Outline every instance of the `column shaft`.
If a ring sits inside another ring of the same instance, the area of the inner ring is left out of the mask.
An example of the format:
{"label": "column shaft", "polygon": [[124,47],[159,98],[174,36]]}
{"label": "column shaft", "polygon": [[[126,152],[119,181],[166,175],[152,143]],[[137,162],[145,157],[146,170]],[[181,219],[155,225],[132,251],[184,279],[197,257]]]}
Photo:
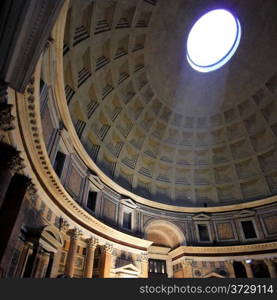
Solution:
{"label": "column shaft", "polygon": [[269,273],[271,278],[277,278],[276,267],[274,261],[271,259],[265,259],[265,262],[268,268]]}
{"label": "column shaft", "polygon": [[9,186],[13,175],[12,174],[9,169],[10,168],[1,168],[0,173],[0,210],[2,206],[4,200]]}
{"label": "column shaft", "polygon": [[235,274],[234,265],[233,267],[233,262],[231,261],[227,261],[226,264],[227,269],[229,274],[229,278],[236,278]]}
{"label": "column shaft", "polygon": [[0,265],[4,270],[10,263],[11,257],[17,241],[17,237],[20,231],[21,224],[16,221],[21,218],[19,218],[22,206],[27,189],[30,182],[30,179],[22,175],[15,174],[13,177],[6,195],[6,199],[3,204],[0,210],[0,229],[1,227],[0,236]]}
{"label": "column shaft", "polygon": [[96,246],[97,245],[92,245],[88,244],[87,250],[86,263],[85,261],[84,276],[86,278],[92,278],[93,274],[93,269],[94,257]]}
{"label": "column shaft", "polygon": [[253,271],[251,265],[251,264],[244,262],[245,270],[246,268],[247,277],[249,278],[253,278],[254,276]]}
{"label": "column shaft", "polygon": [[110,278],[110,272],[112,260],[112,252],[113,248],[112,245],[108,244],[106,245],[105,245],[103,253],[102,268],[101,267],[100,277],[103,278]]}
{"label": "column shaft", "polygon": [[15,173],[20,171],[23,167],[22,161],[24,160],[20,157],[20,156],[18,151],[10,145],[0,142],[0,163],[1,167],[0,172],[0,210],[2,206],[8,190],[12,178]]}
{"label": "column shaft", "polygon": [[77,249],[78,244],[76,239],[71,239],[70,244],[70,246],[66,263],[65,272],[65,274],[69,276],[69,277],[73,277],[74,271],[75,261]]}
{"label": "column shaft", "polygon": [[65,274],[69,276],[69,277],[73,277],[77,251],[79,236],[80,238],[81,233],[79,230],[75,229],[70,231],[71,240],[70,241],[70,245],[67,258],[65,269]]}

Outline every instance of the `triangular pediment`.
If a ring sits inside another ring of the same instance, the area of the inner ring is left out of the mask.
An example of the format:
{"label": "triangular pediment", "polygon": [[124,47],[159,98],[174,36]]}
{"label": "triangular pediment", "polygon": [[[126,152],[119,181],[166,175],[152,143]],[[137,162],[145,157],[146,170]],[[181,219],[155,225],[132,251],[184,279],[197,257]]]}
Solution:
{"label": "triangular pediment", "polygon": [[133,201],[130,199],[121,199],[120,202],[122,204],[132,208],[137,208],[137,204]]}
{"label": "triangular pediment", "polygon": [[225,277],[215,272],[210,272],[212,273],[209,273],[203,276],[203,278],[209,278],[213,277],[220,278],[225,278]]}
{"label": "triangular pediment", "polygon": [[199,213],[201,214],[198,214],[192,217],[193,220],[202,220],[200,221],[205,220],[210,220],[211,217],[208,215],[203,213]]}
{"label": "triangular pediment", "polygon": [[105,187],[104,186],[100,179],[99,180],[98,176],[92,175],[89,177],[91,181],[95,186],[101,190]]}
{"label": "triangular pediment", "polygon": [[124,266],[123,266],[114,270],[116,271],[114,272],[118,273],[121,272],[119,273],[126,272],[139,273],[139,269],[134,265],[133,264],[129,264]]}
{"label": "triangular pediment", "polygon": [[249,210],[243,210],[241,211],[234,216],[237,218],[242,218],[251,217],[255,215],[255,211]]}

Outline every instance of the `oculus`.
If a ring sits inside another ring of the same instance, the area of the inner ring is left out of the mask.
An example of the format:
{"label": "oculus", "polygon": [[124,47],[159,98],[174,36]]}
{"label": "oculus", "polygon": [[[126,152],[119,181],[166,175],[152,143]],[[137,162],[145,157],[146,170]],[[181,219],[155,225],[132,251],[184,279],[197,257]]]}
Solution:
{"label": "oculus", "polygon": [[229,61],[236,51],[239,45],[241,37],[241,28],[239,20],[230,12],[224,9],[217,9],[208,12],[198,19],[191,29],[188,36],[187,43],[187,60],[192,68],[200,72],[210,72],[219,69]]}

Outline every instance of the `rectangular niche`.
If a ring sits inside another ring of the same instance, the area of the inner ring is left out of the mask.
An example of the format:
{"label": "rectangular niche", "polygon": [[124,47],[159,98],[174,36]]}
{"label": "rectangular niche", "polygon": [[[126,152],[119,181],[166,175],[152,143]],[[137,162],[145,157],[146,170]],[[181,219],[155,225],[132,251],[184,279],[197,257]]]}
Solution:
{"label": "rectangular niche", "polygon": [[89,191],[87,202],[87,207],[90,211],[95,212],[97,200],[97,192],[93,191]]}
{"label": "rectangular niche", "polygon": [[210,237],[208,225],[204,224],[197,224],[198,233],[199,237],[199,241],[202,242],[208,242],[210,241]]}
{"label": "rectangular niche", "polygon": [[245,221],[241,221],[241,223],[245,239],[256,239],[257,237],[256,231],[252,220],[249,220]]}

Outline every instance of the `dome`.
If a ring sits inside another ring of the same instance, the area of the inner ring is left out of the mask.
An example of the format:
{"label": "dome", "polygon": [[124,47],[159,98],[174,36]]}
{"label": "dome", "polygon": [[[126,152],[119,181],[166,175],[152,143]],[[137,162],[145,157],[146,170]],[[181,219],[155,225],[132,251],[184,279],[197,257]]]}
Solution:
{"label": "dome", "polygon": [[[72,1],[67,20],[64,41],[64,71],[65,89],[69,111],[77,133],[84,147],[96,165],[95,172],[110,179],[126,191],[152,201],[179,206],[217,206],[242,203],[275,195],[277,175],[275,168],[277,159],[276,136],[277,130],[276,115],[277,59],[276,55],[277,41],[275,37],[276,19],[276,1],[269,0],[265,6],[262,0],[251,0],[252,10],[239,1],[206,1],[200,4],[196,1],[175,1],[168,5],[168,1],[129,1],[120,0],[116,1]],[[239,46],[234,56],[222,67],[212,72],[202,73],[192,69],[186,58],[187,40],[191,29],[198,19],[207,12],[216,9],[230,11],[239,20],[242,34]]]}
{"label": "dome", "polygon": [[[199,1],[187,0],[44,0],[14,1],[4,0],[0,12],[0,137],[0,221],[1,225],[0,246],[0,278],[270,278],[276,278],[277,254],[277,170],[277,112],[276,108],[277,72],[276,38],[277,2],[273,0],[262,1],[212,0]],[[223,12],[225,23],[200,26],[206,34],[195,47],[193,36],[201,22]]]}

